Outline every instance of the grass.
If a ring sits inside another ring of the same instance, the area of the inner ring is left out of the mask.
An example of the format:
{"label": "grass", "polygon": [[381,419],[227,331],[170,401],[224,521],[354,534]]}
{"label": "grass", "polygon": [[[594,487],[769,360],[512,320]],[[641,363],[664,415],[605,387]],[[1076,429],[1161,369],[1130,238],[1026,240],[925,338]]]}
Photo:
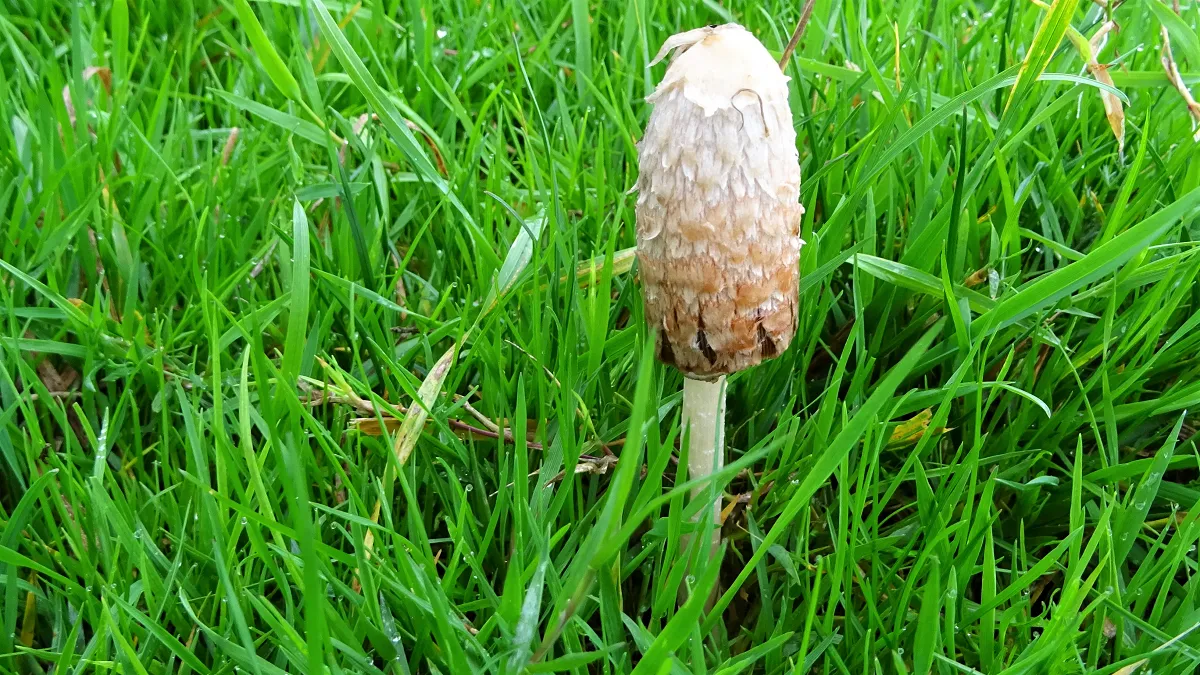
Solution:
{"label": "grass", "polygon": [[[1193,673],[1200,665],[1200,464],[1193,412],[1200,403],[1199,164],[1188,108],[1161,65],[1159,21],[1166,21],[1184,84],[1200,83],[1200,7],[1132,0],[1114,10],[1120,28],[1093,57],[1110,67],[1111,89],[1087,68],[1085,47],[1106,13],[1088,2],[820,0],[788,71],[806,181],[801,326],[787,354],[730,380],[727,468],[711,484],[726,494],[723,556],[711,560],[688,518],[702,507],[679,472],[679,376],[650,359],[632,256],[636,143],[661,66],[645,65],[670,33],[736,18],[779,54],[800,13],[800,3],[547,2],[239,0],[136,1],[9,0],[0,11],[0,319],[0,671],[23,673],[1106,673]],[[1126,131],[1122,151],[1105,114],[1103,93],[1120,102]]]}

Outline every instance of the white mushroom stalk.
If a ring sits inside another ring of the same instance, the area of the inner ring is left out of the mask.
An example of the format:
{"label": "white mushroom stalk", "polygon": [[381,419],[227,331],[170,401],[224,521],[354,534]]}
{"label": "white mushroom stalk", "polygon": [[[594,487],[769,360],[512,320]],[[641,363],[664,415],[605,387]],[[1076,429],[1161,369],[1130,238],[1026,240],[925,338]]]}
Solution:
{"label": "white mushroom stalk", "polygon": [[[637,183],[637,247],[646,318],[655,337],[658,359],[679,369],[686,377],[683,393],[683,422],[690,438],[688,465],[690,479],[704,478],[722,467],[725,376],[779,355],[788,347],[796,330],[801,219],[799,158],[788,98],[788,79],[762,44],[740,25],[727,24],[688,31],[668,38],[653,63],[676,52],[665,76],[648,100],[654,107],[639,147],[639,177]],[[703,514],[710,514],[716,527],[713,544],[719,543],[719,499]]]}

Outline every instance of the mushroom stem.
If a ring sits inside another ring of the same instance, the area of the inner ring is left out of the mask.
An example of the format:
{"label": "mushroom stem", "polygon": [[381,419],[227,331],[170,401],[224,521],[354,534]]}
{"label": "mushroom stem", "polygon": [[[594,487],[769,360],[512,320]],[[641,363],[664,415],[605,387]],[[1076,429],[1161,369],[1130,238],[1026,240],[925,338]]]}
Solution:
{"label": "mushroom stem", "polygon": [[[715,380],[707,381],[684,377],[682,422],[689,435],[688,468],[689,480],[695,480],[709,476],[723,467],[724,463],[723,449],[726,394],[726,376],[720,376]],[[698,512],[695,521],[700,522],[709,512],[713,524],[711,551],[715,552],[719,547],[721,535],[719,517],[720,505],[719,492],[709,508]],[[706,493],[711,495],[713,490],[711,483],[693,488],[692,497],[697,498]]]}

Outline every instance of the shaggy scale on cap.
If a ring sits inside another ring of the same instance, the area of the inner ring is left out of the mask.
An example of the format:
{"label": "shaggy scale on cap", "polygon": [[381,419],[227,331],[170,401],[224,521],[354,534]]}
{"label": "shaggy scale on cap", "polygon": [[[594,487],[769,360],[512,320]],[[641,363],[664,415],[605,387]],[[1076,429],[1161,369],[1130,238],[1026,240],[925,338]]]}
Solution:
{"label": "shaggy scale on cap", "polygon": [[668,38],[654,62],[678,49],[662,82],[647,100],[654,108],[639,147],[639,177],[637,183],[637,251],[647,319],[656,336],[658,358],[696,379],[711,379],[752,366],[787,350],[797,327],[799,233],[803,209],[799,202],[800,168],[785,76],[763,45],[740,25],[728,24],[689,31]]}

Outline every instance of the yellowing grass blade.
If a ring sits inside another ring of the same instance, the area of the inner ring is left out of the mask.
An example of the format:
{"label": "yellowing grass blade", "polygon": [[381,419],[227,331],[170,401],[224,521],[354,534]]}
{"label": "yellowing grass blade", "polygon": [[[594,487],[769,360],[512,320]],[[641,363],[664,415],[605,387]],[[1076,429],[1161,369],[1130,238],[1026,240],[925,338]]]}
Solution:
{"label": "yellowing grass blade", "polygon": [[1011,106],[1012,102],[1024,96],[1046,69],[1054,53],[1061,43],[1069,27],[1080,0],[1055,0],[1050,6],[1046,16],[1034,37],[1033,41],[1019,70],[1017,82],[1006,103],[1006,109]]}

